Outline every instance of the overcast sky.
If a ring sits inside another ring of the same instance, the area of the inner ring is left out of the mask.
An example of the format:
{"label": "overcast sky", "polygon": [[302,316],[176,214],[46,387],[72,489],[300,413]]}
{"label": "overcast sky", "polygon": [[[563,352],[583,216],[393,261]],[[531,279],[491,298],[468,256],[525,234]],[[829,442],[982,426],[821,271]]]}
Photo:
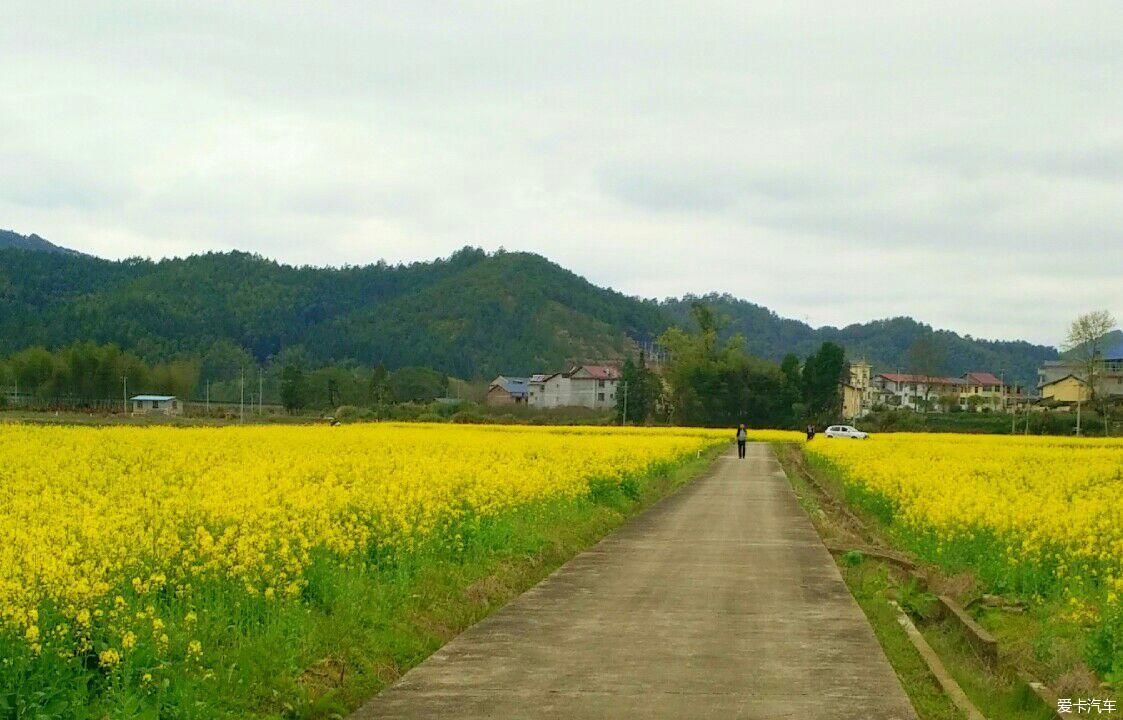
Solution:
{"label": "overcast sky", "polygon": [[1123,2],[1103,2],[611,2],[151,2],[6,2],[0,3],[0,226],[105,257],[184,255],[212,249],[243,249],[292,263],[331,265],[431,259],[466,245],[536,251],[602,285],[650,298],[722,290],[765,305],[786,316],[837,325],[903,314],[977,336],[1059,343],[1071,315],[1103,306],[1123,315]]}

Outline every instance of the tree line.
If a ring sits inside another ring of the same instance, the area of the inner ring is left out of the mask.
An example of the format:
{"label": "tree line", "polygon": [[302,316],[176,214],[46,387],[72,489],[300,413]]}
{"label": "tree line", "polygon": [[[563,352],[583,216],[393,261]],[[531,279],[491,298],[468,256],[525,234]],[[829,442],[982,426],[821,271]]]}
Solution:
{"label": "tree line", "polygon": [[[169,394],[188,401],[237,402],[279,404],[289,411],[334,409],[343,406],[371,408],[399,403],[426,403],[449,394],[449,376],[432,368],[408,366],[391,370],[381,365],[365,366],[353,362],[324,364],[301,346],[289,347],[261,364],[247,351],[227,340],[218,340],[202,355],[182,355],[166,362],[152,363],[113,344],[79,343],[55,350],[36,346],[0,358],[0,387],[22,404],[79,407],[108,405],[134,394]],[[670,329],[659,338],[672,358],[659,375],[648,365],[644,355],[625,361],[617,397],[619,419],[631,423],[659,422],[686,425],[730,426],[745,422],[755,426],[797,427],[807,422],[827,423],[837,419],[840,409],[839,383],[848,371],[842,347],[828,342],[803,360],[790,353],[780,364],[748,355],[742,337],[722,337],[720,319],[707,304],[696,303],[693,309],[694,330]]]}
{"label": "tree line", "polygon": [[572,361],[575,347],[587,358],[624,357],[628,337],[649,342],[673,326],[689,326],[694,302],[701,301],[724,318],[719,339],[742,336],[749,355],[779,363],[789,351],[805,358],[828,340],[879,366],[893,369],[905,363],[909,346],[922,336],[935,335],[944,348],[947,372],[1006,369],[1006,377],[1033,384],[1040,362],[1057,358],[1056,349],[1020,342],[989,342],[929,327],[909,318],[895,318],[837,328],[814,328],[749,302],[721,295],[655,301],[629,297],[595,285],[538,255],[465,248],[444,259],[407,265],[378,264],[339,268],[291,267],[246,253],[212,253],[178,259],[109,261],[91,257],[0,248],[0,355],[32,346],[57,348],[84,341],[116,345],[154,363],[205,355],[218,340],[245,349],[261,365],[290,347],[303,344],[317,365],[357,363],[370,367],[380,363],[391,369],[422,365],[459,378],[489,378],[499,374],[525,375],[545,367],[559,368]]}
{"label": "tree line", "polygon": [[249,353],[227,341],[219,341],[201,356],[184,356],[165,362],[151,363],[113,344],[79,343],[55,350],[34,346],[0,358],[0,403],[77,408],[114,406],[126,397],[141,394],[165,394],[196,402],[234,403],[244,399],[248,403],[283,404],[288,410],[336,408],[342,405],[368,406],[408,402],[429,402],[448,393],[449,377],[430,368],[404,367],[390,371],[381,366],[367,367],[356,364],[318,364],[299,345],[260,364]]}
{"label": "tree line", "polygon": [[676,424],[730,427],[742,423],[758,427],[801,427],[808,423],[824,425],[838,420],[841,410],[840,384],[848,377],[849,371],[843,347],[826,341],[813,353],[802,360],[790,353],[778,364],[746,353],[744,339],[737,335],[723,336],[721,321],[709,305],[697,301],[692,307],[693,331],[673,327],[661,336],[660,343],[668,350],[671,360],[658,374],[648,366],[642,353],[637,362],[629,359],[622,368],[620,386],[617,391],[617,412],[621,420],[638,423],[652,421]]}

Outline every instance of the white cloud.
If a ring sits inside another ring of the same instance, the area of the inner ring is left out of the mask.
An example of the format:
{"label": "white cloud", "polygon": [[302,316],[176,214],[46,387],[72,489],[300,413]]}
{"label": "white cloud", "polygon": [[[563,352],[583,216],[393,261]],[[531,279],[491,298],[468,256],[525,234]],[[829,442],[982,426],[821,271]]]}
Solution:
{"label": "white cloud", "polygon": [[1074,313],[1103,305],[1123,315],[1123,142],[1122,117],[1123,7],[1115,2],[920,2],[872,7],[867,3],[459,3],[192,3],[15,1],[0,11],[0,225],[108,257],[178,255],[210,249],[243,248],[294,263],[337,264],[431,258],[467,244],[538,251],[602,284],[649,296],[724,290],[817,323],[841,324],[900,314],[981,336],[1056,342]]}

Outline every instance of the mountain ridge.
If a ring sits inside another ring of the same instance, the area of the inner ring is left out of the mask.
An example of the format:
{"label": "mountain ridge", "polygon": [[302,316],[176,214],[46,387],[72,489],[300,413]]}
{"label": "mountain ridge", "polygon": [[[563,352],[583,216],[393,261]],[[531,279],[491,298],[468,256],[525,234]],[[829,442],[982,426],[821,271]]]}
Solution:
{"label": "mountain ridge", "polygon": [[804,358],[826,340],[842,344],[851,359],[866,358],[881,372],[904,366],[908,348],[917,339],[933,332],[945,349],[948,374],[979,370],[1003,371],[1022,384],[1033,383],[1039,363],[1059,357],[1056,348],[1019,341],[978,340],[903,317],[818,329],[727,293],[660,300],[636,298],[599,286],[537,254],[464,248],[446,258],[391,266],[385,263],[335,268],[292,266],[244,252],[209,253],[156,261],[139,259],[112,261],[68,251],[43,240],[49,247],[0,250],[0,354],[35,345],[55,347],[86,340],[116,344],[153,360],[206,353],[217,341],[231,341],[261,360],[301,345],[315,361],[384,364],[390,368],[423,364],[464,378],[558,369],[573,361],[622,358],[672,325],[689,325],[691,303],[703,300],[727,319],[723,334],[743,334],[749,353],[777,362],[790,351]]}
{"label": "mountain ridge", "polygon": [[34,251],[79,255],[84,255],[77,251],[56,245],[35,234],[25,236],[10,230],[0,229],[0,249],[7,248],[13,248]]}

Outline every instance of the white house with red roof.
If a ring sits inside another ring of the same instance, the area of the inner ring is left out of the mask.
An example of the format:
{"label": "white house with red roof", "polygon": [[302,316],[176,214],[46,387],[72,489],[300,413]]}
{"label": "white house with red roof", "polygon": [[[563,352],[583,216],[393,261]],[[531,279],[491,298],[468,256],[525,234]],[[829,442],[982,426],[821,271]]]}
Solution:
{"label": "white house with red roof", "polygon": [[981,410],[985,406],[998,411],[1025,398],[1020,387],[1008,385],[1000,378],[989,372],[969,372],[958,378],[896,373],[882,373],[875,376],[873,382],[878,402],[892,406],[918,410],[926,407],[930,410],[943,410],[938,401],[953,397],[962,409]]}
{"label": "white house with red roof", "polygon": [[965,383],[963,379],[914,374],[894,373],[880,373],[873,378],[873,384],[877,391],[881,403],[891,406],[916,410],[933,409],[934,401],[943,396],[956,393]]}
{"label": "white house with red roof", "polygon": [[960,391],[960,405],[965,408],[980,409],[985,406],[997,410],[1004,409],[1009,405],[1018,403],[1024,400],[1024,392],[1020,386],[1006,384],[1003,379],[988,372],[968,372],[961,377],[966,383]]}
{"label": "white house with red roof", "polygon": [[532,376],[530,383],[530,393],[529,400],[531,405],[545,408],[582,406],[597,409],[609,409],[615,407],[619,381],[619,369],[611,365],[590,365],[577,365],[567,372]]}

